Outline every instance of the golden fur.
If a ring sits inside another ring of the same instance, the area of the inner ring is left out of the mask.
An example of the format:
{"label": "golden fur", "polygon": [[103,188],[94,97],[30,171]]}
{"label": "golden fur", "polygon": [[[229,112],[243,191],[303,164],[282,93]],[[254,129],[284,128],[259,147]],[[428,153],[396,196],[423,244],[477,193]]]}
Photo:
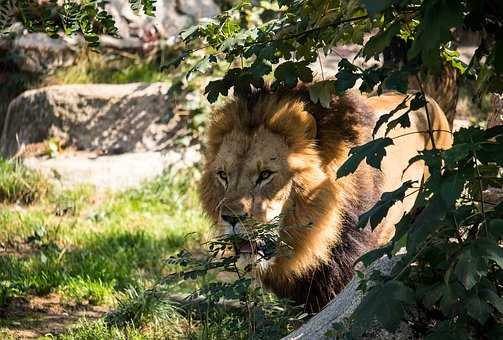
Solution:
{"label": "golden fur", "polygon": [[[402,181],[409,179],[422,180],[425,166],[420,163],[414,165],[402,176],[410,158],[419,150],[430,147],[428,134],[424,133],[400,136],[408,131],[426,131],[427,124],[423,110],[418,112],[411,120],[412,126],[407,129],[397,128],[391,133],[395,140],[383,162],[383,173],[362,163],[354,174],[340,179],[335,178],[337,169],[346,159],[350,148],[368,141],[378,116],[394,109],[405,97],[400,94],[387,94],[379,97],[365,98],[354,94],[333,98],[330,110],[314,104],[309,99],[308,87],[275,92],[260,90],[246,98],[234,98],[214,112],[208,131],[206,158],[200,190],[203,207],[215,224],[225,225],[222,215],[247,215],[264,222],[281,214],[281,224],[289,227],[280,230],[280,237],[294,249],[288,255],[280,253],[257,274],[264,284],[278,294],[308,305],[310,310],[320,310],[352,277],[352,264],[357,257],[378,243],[385,243],[392,237],[394,224],[412,204],[409,198],[397,208],[393,207],[389,215],[374,232],[356,230],[355,226],[359,215],[369,209],[378,199],[382,192],[396,189]],[[434,129],[449,131],[449,126],[441,109],[432,101],[429,107]],[[449,147],[450,133],[436,133],[437,147]],[[273,172],[266,181],[259,181],[264,171]]]}

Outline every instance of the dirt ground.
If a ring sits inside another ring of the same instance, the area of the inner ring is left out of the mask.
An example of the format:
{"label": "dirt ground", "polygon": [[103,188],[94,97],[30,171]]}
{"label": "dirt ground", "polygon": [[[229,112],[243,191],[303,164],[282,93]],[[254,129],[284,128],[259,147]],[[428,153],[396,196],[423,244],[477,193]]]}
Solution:
{"label": "dirt ground", "polygon": [[23,298],[16,299],[6,308],[0,308],[0,328],[7,328],[7,334],[17,339],[31,339],[40,337],[49,334],[55,335],[63,333],[71,325],[76,323],[80,318],[85,317],[89,319],[97,319],[107,312],[107,308],[102,306],[76,305],[66,304],[59,295],[53,293],[43,297],[35,296],[30,296]]}

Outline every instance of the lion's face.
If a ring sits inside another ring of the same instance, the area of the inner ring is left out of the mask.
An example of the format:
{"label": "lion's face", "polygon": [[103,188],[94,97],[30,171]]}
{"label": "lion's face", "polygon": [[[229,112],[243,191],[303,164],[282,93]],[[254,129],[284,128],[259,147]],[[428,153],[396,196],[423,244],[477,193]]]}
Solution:
{"label": "lion's face", "polygon": [[[316,202],[325,198],[327,185],[323,185],[327,178],[321,167],[321,160],[313,141],[316,135],[316,124],[314,118],[305,111],[302,103],[294,100],[277,101],[273,98],[268,101],[260,102],[250,111],[237,103],[225,107],[214,115],[208,131],[208,146],[203,175],[200,186],[202,203],[205,211],[219,228],[219,234],[237,234],[246,239],[256,231],[250,228],[258,228],[256,223],[246,223],[251,221],[256,222],[280,224],[281,228],[273,228],[280,240],[299,251],[304,235],[313,234],[305,229],[296,233],[293,225],[305,225],[313,223],[313,216],[295,213],[310,208],[305,204],[321,205]],[[237,247],[239,253],[252,253],[260,255],[261,245],[253,242],[247,242]]]}
{"label": "lion's face", "polygon": [[292,175],[288,165],[288,147],[283,138],[262,127],[252,134],[248,134],[235,130],[225,136],[220,149],[216,156],[215,160],[208,171],[208,175],[212,177],[214,187],[221,199],[218,207],[217,222],[227,234],[239,233],[243,235],[247,232],[242,223],[245,219],[251,219],[260,222],[268,222],[276,218],[281,214],[290,193]]}

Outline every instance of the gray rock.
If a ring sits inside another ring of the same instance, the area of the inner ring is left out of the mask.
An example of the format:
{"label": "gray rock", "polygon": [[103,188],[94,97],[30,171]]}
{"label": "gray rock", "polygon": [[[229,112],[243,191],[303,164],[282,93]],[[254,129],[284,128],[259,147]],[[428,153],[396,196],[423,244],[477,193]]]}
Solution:
{"label": "gray rock", "polygon": [[[340,323],[347,324],[347,320],[356,309],[361,302],[363,295],[357,288],[359,284],[359,279],[355,276],[341,293],[336,297],[320,312],[301,327],[284,338],[284,340],[310,339],[308,340],[327,339],[326,332],[332,329],[334,323]],[[402,323],[399,329],[393,335],[377,326],[369,330],[364,334],[364,338],[371,339],[412,339],[414,338],[411,330],[406,323]],[[388,259],[385,255],[364,271],[365,276],[369,275],[372,271],[377,270],[386,275],[390,273],[397,261],[397,258]]]}
{"label": "gray rock", "polygon": [[16,62],[21,70],[28,72],[39,73],[59,67],[71,65],[75,61],[76,55],[76,47],[69,43],[69,39],[52,38],[43,33],[29,33],[20,36],[14,40],[12,53],[16,55]]}
{"label": "gray rock", "polygon": [[146,41],[146,36],[150,35],[153,28],[157,30],[162,37],[169,37],[177,34],[183,29],[197,22],[200,18],[209,17],[213,17],[219,13],[220,9],[213,0],[158,0],[155,4],[156,9],[154,17],[147,16],[141,12],[137,12],[132,11],[128,0],[111,0],[107,6],[107,8],[113,16],[117,26],[119,35],[123,38],[136,37]]}
{"label": "gray rock", "polygon": [[91,153],[81,152],[69,155],[63,155],[51,159],[34,157],[25,159],[24,163],[27,167],[39,171],[58,185],[64,188],[69,188],[80,185],[91,185],[99,191],[118,191],[139,186],[144,181],[151,180],[162,174],[165,169],[169,168],[175,171],[192,166],[199,161],[201,157],[198,144],[194,146],[175,151],[171,150],[167,152],[149,152],[127,153],[122,155],[96,156]]}
{"label": "gray rock", "polygon": [[104,153],[115,154],[136,151],[148,151],[165,149],[177,134],[183,133],[184,121],[180,116],[171,117],[170,105],[166,97],[168,85],[161,83],[146,84],[141,83],[120,85],[68,85],[52,86],[24,92],[10,103],[0,141],[0,153],[8,157],[15,155],[23,146],[44,141],[51,136],[51,131],[59,131],[68,138],[67,143],[83,150],[98,150]]}

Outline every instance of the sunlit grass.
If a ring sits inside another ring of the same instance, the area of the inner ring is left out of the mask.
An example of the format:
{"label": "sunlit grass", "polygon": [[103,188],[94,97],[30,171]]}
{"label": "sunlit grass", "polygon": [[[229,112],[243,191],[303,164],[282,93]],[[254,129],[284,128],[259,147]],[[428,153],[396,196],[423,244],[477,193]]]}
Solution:
{"label": "sunlit grass", "polygon": [[0,300],[6,303],[11,298],[28,294],[41,295],[56,291],[66,300],[78,303],[102,304],[111,301],[114,294],[131,287],[142,287],[161,278],[171,268],[163,261],[181,248],[198,245],[209,226],[198,207],[193,178],[194,174],[189,172],[177,174],[168,172],[154,181],[146,183],[140,188],[98,198],[91,188],[84,187],[52,193],[43,198],[37,206],[21,209],[5,205],[0,210],[0,240],[10,251],[0,257]]}
{"label": "sunlit grass", "polygon": [[21,164],[14,160],[5,160],[0,157],[0,203],[16,203],[29,204],[34,202],[44,195],[48,189],[48,185],[44,178],[37,172],[28,169]]}
{"label": "sunlit grass", "polygon": [[142,59],[138,56],[133,55],[126,57],[112,56],[108,54],[102,54],[90,51],[85,51],[74,65],[58,69],[55,73],[47,77],[43,82],[49,84],[93,84],[100,83],[123,84],[135,82],[163,82],[168,81],[172,78],[166,73],[162,71],[159,64]]}

